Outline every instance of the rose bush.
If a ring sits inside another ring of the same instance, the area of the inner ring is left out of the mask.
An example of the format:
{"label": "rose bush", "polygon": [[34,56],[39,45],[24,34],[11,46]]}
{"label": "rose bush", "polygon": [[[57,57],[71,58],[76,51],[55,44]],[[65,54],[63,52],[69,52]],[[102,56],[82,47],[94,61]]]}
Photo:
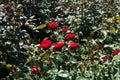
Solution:
{"label": "rose bush", "polygon": [[120,62],[120,46],[119,44],[120,40],[119,36],[120,32],[119,7],[120,7],[118,3],[111,0],[106,0],[108,1],[102,0],[98,1],[94,0],[87,0],[69,1],[64,2],[52,0],[16,0],[16,2],[10,0],[11,2],[7,0],[2,0],[0,3],[0,80],[58,80],[120,80],[120,72],[119,68]]}

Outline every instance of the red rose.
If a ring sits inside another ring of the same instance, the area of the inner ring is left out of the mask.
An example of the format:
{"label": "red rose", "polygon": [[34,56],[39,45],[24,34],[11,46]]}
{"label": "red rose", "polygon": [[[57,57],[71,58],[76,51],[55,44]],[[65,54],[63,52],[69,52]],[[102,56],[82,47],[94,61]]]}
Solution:
{"label": "red rose", "polygon": [[65,27],[63,29],[62,27],[62,32],[65,33],[66,33],[68,29],[69,28]]}
{"label": "red rose", "polygon": [[73,42],[70,44],[69,43],[69,48],[72,49],[76,49],[80,48],[79,43]]}
{"label": "red rose", "polygon": [[52,43],[52,41],[47,39],[48,40],[43,40],[40,45],[39,47],[45,49],[45,50],[50,48]]}
{"label": "red rose", "polygon": [[52,30],[54,30],[58,27],[58,23],[56,22],[49,22],[48,24],[48,28]]}
{"label": "red rose", "polygon": [[112,52],[111,56],[113,57],[119,54],[120,54],[120,50],[115,50],[117,51]]}
{"label": "red rose", "polygon": [[56,42],[58,43],[54,44],[54,50],[56,51],[60,51],[64,45],[64,42]]}
{"label": "red rose", "polygon": [[107,55],[103,55],[101,58],[106,61],[110,59],[109,58]]}
{"label": "red rose", "polygon": [[39,74],[39,71],[36,66],[33,66],[31,69],[34,74]]}
{"label": "red rose", "polygon": [[68,34],[65,38],[66,41],[73,39],[76,35],[77,34],[70,33],[72,34]]}

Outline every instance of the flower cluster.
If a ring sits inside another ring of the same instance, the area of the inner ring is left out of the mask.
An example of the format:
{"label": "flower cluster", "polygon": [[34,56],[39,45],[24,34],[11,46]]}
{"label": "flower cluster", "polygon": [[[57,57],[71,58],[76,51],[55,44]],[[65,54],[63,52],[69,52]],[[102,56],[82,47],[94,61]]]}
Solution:
{"label": "flower cluster", "polygon": [[[40,44],[39,47],[40,48],[41,48],[45,50],[49,49],[51,47],[52,43],[52,41],[48,39],[43,40]],[[61,51],[63,46],[64,46],[65,42],[56,42],[54,45],[54,51]],[[57,22],[50,22],[48,23],[48,27],[50,30],[54,30],[55,32],[55,28],[56,30],[58,26],[59,26]],[[72,43],[71,43],[67,46],[71,49],[75,49],[73,50],[80,48],[79,43],[74,42]],[[72,33],[68,34],[65,36],[65,41],[67,41],[71,40],[75,38],[76,34]],[[69,28],[64,27],[62,30],[63,33],[66,33],[68,29]]]}

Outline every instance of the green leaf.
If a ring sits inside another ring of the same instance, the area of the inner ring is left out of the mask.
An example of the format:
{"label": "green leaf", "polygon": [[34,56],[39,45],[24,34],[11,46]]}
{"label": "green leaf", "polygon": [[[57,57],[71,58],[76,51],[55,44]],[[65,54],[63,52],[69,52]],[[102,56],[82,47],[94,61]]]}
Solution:
{"label": "green leaf", "polygon": [[113,57],[113,60],[120,60],[120,55],[117,55]]}
{"label": "green leaf", "polygon": [[77,77],[76,80],[89,80],[89,79],[82,77]]}
{"label": "green leaf", "polygon": [[66,73],[59,73],[58,76],[66,78],[70,75]]}
{"label": "green leaf", "polygon": [[115,27],[112,27],[110,30],[111,33],[116,33],[116,31],[117,31]]}
{"label": "green leaf", "polygon": [[43,64],[44,71],[45,70],[49,69],[48,68],[47,64]]}
{"label": "green leaf", "polygon": [[58,61],[63,62],[62,56],[58,55],[57,54],[56,58]]}
{"label": "green leaf", "polygon": [[41,80],[46,80],[43,78],[41,78]]}
{"label": "green leaf", "polygon": [[66,78],[70,75],[69,74],[68,72],[64,70],[60,70],[58,73],[58,76],[65,78]]}

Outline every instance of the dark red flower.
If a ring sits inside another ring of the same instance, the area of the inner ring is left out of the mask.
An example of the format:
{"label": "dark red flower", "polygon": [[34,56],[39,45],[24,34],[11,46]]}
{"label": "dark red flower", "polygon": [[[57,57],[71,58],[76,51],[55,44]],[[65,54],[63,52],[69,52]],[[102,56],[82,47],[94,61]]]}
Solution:
{"label": "dark red flower", "polygon": [[12,69],[12,72],[15,72],[13,73],[18,72],[18,69],[15,65]]}
{"label": "dark red flower", "polygon": [[89,60],[92,62],[93,60],[94,62],[94,57],[90,56]]}
{"label": "dark red flower", "polygon": [[58,23],[56,22],[49,22],[48,24],[48,28],[52,30],[54,30],[58,27]]}
{"label": "dark red flower", "polygon": [[51,63],[53,61],[50,59],[49,58],[48,63]]}
{"label": "dark red flower", "polygon": [[80,48],[79,43],[73,42],[70,44],[69,43],[69,48],[72,49],[76,49]]}
{"label": "dark red flower", "polygon": [[24,42],[24,45],[29,46],[30,44],[28,42]]}
{"label": "dark red flower", "polygon": [[60,51],[64,45],[64,42],[56,42],[58,43],[54,44],[54,50],[56,51]]}
{"label": "dark red flower", "polygon": [[76,35],[77,34],[72,33],[70,34],[68,34],[65,38],[66,41],[73,39]]}
{"label": "dark red flower", "polygon": [[48,39],[47,40],[43,40],[40,45],[39,47],[45,50],[50,48],[52,44],[52,41]]}
{"label": "dark red flower", "polygon": [[33,66],[31,69],[34,74],[39,74],[39,71],[36,66]]}
{"label": "dark red flower", "polygon": [[110,59],[109,58],[107,55],[103,55],[101,58],[106,61]]}
{"label": "dark red flower", "polygon": [[67,27],[63,27],[62,30],[63,33],[66,33],[68,29]]}
{"label": "dark red flower", "polygon": [[112,52],[111,56],[113,57],[119,54],[120,54],[120,50],[115,50],[117,51]]}

